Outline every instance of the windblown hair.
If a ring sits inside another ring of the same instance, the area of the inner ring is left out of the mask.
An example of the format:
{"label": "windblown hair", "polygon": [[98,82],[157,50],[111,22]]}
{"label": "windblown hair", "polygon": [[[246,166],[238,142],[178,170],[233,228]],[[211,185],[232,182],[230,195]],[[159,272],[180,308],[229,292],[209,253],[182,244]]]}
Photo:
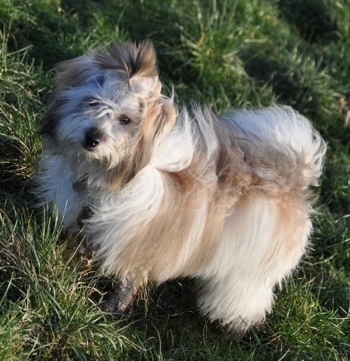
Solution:
{"label": "windblown hair", "polygon": [[102,69],[109,70],[114,70],[118,72],[126,79],[128,79],[134,76],[147,77],[157,77],[157,67],[155,49],[150,41],[145,41],[138,46],[132,43],[120,44],[112,44],[106,53],[98,53],[95,58],[97,63]]}
{"label": "windblown hair", "polygon": [[[178,109],[172,99],[161,94],[161,84],[158,78],[155,51],[150,41],[136,45],[131,43],[112,45],[104,52],[98,52],[61,64],[56,79],[56,89],[42,127],[45,148],[41,173],[38,177],[38,194],[43,204],[55,204],[69,232],[80,232],[81,211],[87,208],[91,210],[82,230],[101,263],[102,271],[115,276],[134,293],[147,282],[159,283],[179,277],[196,277],[199,281],[199,306],[203,313],[232,329],[242,331],[263,320],[274,304],[273,290],[296,266],[305,252],[312,227],[310,219],[312,208],[309,186],[316,185],[321,174],[326,147],[323,140],[307,119],[290,108],[277,106],[253,111],[234,111],[222,116],[215,115],[209,108],[195,105]],[[121,291],[120,287],[116,309],[126,307],[132,298]]]}

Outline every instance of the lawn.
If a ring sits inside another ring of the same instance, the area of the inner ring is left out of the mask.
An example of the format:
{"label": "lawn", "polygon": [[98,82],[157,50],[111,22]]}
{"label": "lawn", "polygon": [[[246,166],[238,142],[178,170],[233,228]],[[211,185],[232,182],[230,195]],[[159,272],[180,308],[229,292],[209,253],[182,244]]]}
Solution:
{"label": "lawn", "polygon": [[[152,0],[1,0],[0,7],[0,360],[310,360],[348,360],[350,356],[350,127],[345,128],[340,104],[342,98],[350,97],[350,6],[348,0]],[[197,311],[193,280],[179,280],[167,283],[149,293],[149,302],[139,301],[130,315],[116,317],[103,313],[98,306],[104,291],[114,281],[102,277],[92,270],[83,270],[70,260],[72,242],[62,231],[59,220],[52,214],[39,212],[34,206],[32,174],[36,171],[41,145],[38,129],[52,89],[53,68],[56,63],[85,53],[97,47],[102,48],[113,41],[138,40],[152,38],[158,53],[160,77],[169,95],[173,84],[178,101],[187,103],[194,101],[210,105],[217,112],[240,107],[252,108],[276,103],[291,105],[309,118],[328,143],[327,159],[321,186],[314,190],[318,195],[311,248],[300,266],[278,292],[275,309],[262,326],[251,331],[239,341],[217,324],[211,324]]]}

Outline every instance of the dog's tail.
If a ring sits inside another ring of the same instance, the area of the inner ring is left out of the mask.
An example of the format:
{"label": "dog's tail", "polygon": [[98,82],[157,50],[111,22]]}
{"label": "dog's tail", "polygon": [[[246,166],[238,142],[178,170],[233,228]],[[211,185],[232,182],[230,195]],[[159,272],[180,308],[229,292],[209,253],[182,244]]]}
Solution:
{"label": "dog's tail", "polygon": [[309,120],[288,106],[273,106],[268,108],[252,111],[239,111],[224,119],[229,120],[234,128],[234,132],[237,136],[237,142],[243,150],[246,158],[246,162],[251,166],[255,174],[259,177],[261,185],[265,188],[269,186],[274,187],[274,183],[280,189],[285,186],[289,190],[293,188],[304,189],[311,185],[317,185],[322,172],[326,150],[326,145],[320,134],[314,129]]}

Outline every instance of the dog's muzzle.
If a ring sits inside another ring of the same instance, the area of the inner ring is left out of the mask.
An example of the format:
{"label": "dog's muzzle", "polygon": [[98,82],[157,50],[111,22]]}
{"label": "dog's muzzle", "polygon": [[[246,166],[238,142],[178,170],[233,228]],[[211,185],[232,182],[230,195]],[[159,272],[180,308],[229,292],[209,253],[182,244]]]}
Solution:
{"label": "dog's muzzle", "polygon": [[92,128],[87,131],[85,135],[85,139],[83,145],[84,148],[89,151],[93,151],[101,142],[102,140],[102,136],[101,132],[97,129],[96,128]]}

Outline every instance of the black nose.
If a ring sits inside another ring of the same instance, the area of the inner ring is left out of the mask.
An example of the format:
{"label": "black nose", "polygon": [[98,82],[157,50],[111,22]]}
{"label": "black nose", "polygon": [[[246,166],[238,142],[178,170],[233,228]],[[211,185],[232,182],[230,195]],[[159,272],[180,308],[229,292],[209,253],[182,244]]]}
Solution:
{"label": "black nose", "polygon": [[85,140],[83,145],[85,149],[91,151],[99,145],[101,141],[101,133],[96,128],[92,128],[87,131],[85,135]]}

